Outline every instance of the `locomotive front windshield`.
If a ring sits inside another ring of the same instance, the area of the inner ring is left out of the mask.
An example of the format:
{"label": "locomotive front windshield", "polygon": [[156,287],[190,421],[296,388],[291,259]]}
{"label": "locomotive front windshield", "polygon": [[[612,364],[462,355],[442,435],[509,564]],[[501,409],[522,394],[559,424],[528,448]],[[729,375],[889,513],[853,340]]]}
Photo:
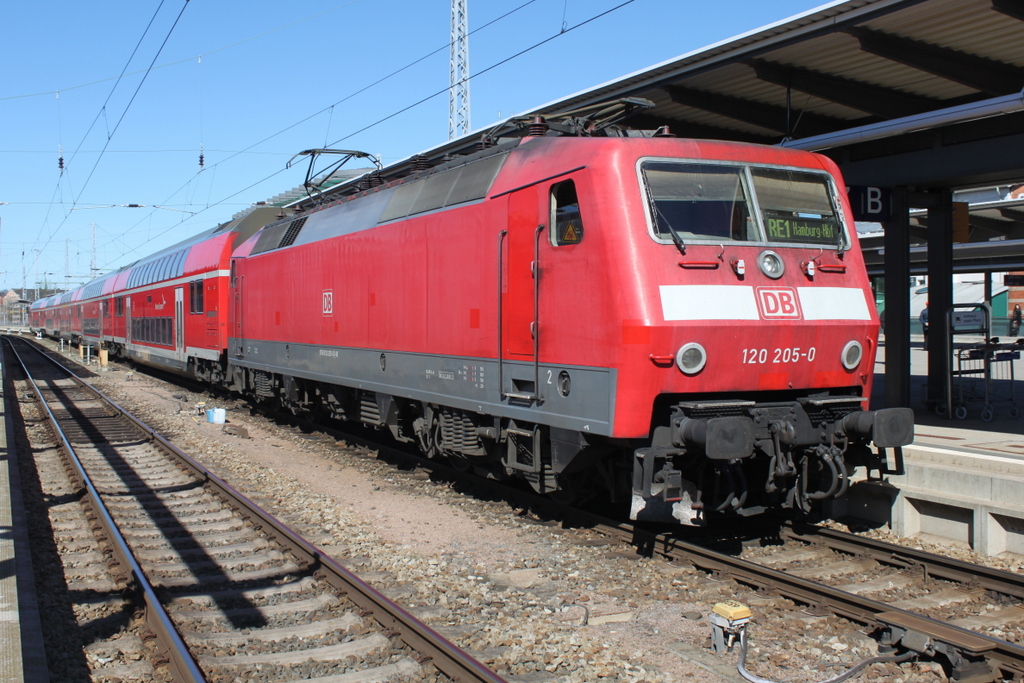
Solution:
{"label": "locomotive front windshield", "polygon": [[825,174],[782,168],[648,160],[640,163],[640,175],[647,195],[653,233],[660,241],[727,241],[808,244],[845,248],[842,225],[833,197],[829,180]]}

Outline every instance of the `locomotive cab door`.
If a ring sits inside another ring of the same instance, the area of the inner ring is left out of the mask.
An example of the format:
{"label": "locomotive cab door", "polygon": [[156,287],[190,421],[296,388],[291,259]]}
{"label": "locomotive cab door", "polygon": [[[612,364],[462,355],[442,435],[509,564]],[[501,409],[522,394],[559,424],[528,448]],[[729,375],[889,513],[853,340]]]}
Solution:
{"label": "locomotive cab door", "polygon": [[540,279],[539,256],[544,226],[539,219],[539,190],[536,185],[514,192],[509,196],[507,229],[501,233],[499,241],[501,277],[500,305],[499,374],[502,397],[519,402],[540,403],[539,388],[539,317],[538,312]]}

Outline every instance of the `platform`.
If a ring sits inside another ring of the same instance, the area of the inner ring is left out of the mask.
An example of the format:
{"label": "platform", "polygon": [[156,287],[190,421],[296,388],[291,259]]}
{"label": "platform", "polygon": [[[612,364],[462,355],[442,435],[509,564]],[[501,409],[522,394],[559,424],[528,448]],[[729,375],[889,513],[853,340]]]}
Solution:
{"label": "platform", "polygon": [[[21,481],[18,470],[16,453],[6,414],[6,400],[0,403],[0,681],[18,683],[32,683],[49,679],[36,598],[29,542],[23,504]],[[0,398],[4,395],[3,370],[0,366]]]}
{"label": "platform", "polygon": [[[1024,417],[1010,418],[1008,401],[994,404],[994,418],[988,423],[981,419],[982,400],[968,405],[967,419],[941,417],[924,404],[927,394],[927,355],[923,348],[923,338],[918,335],[912,339],[911,360],[911,406],[915,411],[915,442],[903,450],[906,474],[885,476],[884,482],[868,482],[860,475],[846,499],[833,507],[832,516],[860,518],[872,524],[889,526],[896,535],[909,537],[921,534],[968,546],[983,554],[997,555],[1007,553],[1024,556]],[[884,394],[884,344],[879,353],[872,396],[872,408],[882,407]],[[1024,380],[1016,379],[1013,387],[1018,406],[1024,411]],[[1013,361],[1015,378],[1024,378],[1024,359]]]}

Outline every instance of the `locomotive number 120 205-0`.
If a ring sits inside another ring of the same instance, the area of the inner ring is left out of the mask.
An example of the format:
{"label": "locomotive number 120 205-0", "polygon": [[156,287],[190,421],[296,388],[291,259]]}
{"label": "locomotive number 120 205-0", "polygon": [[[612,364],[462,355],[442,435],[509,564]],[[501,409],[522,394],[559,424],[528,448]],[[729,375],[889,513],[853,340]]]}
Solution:
{"label": "locomotive number 120 205-0", "polygon": [[799,347],[784,347],[771,350],[763,348],[742,349],[742,364],[789,363],[794,363],[802,361],[813,362],[818,351],[814,347],[803,349]]}

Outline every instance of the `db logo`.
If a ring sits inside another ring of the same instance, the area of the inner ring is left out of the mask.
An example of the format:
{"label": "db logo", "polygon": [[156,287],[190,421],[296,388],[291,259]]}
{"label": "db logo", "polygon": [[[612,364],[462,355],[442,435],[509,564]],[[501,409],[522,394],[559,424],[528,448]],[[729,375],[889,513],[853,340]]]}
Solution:
{"label": "db logo", "polygon": [[781,318],[800,319],[801,313],[795,288],[789,287],[758,287],[757,296],[761,317],[767,319],[777,319]]}
{"label": "db logo", "polygon": [[322,293],[322,308],[324,317],[333,315],[333,290],[324,290]]}

